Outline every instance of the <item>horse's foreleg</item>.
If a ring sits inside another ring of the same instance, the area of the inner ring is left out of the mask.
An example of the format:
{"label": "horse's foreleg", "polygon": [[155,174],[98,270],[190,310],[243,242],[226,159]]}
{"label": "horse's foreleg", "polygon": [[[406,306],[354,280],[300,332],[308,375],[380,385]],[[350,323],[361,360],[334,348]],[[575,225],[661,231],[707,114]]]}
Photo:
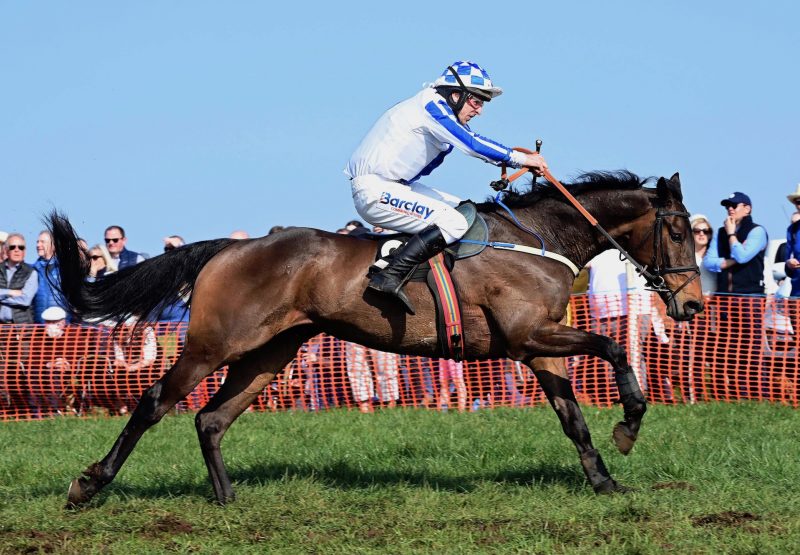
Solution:
{"label": "horse's foreleg", "polygon": [[215,369],[215,365],[209,364],[203,356],[195,356],[187,350],[169,371],[144,392],[136,408],[110,451],[102,461],[93,464],[84,471],[82,476],[73,480],[69,488],[67,508],[76,508],[87,503],[104,487],[113,480],[145,431],[155,424],[179,401],[189,394],[200,381]]}
{"label": "horse's foreleg", "polygon": [[223,437],[230,426],[253,402],[279,371],[295,357],[300,346],[312,333],[297,331],[282,334],[274,338],[267,344],[249,353],[235,363],[230,365],[225,382],[208,403],[196,416],[195,422],[201,449],[217,501],[222,505],[235,499],[235,494],[222,457],[220,445]]}
{"label": "horse's foreleg", "polygon": [[535,358],[530,365],[551,405],[558,416],[565,434],[572,440],[578,452],[586,476],[595,492],[600,493],[623,492],[628,489],[618,484],[610,475],[599,453],[593,446],[589,430],[577,401],[562,358]]}
{"label": "horse's foreleg", "polygon": [[620,452],[626,455],[630,452],[637,438],[642,419],[646,411],[646,403],[633,370],[628,363],[626,352],[617,342],[607,337],[577,329],[564,325],[549,322],[536,330],[535,335],[525,343],[525,347],[536,353],[543,353],[549,356],[568,356],[580,354],[587,354],[600,357],[612,365],[616,383],[624,413],[624,419],[615,426],[613,433],[613,439]]}

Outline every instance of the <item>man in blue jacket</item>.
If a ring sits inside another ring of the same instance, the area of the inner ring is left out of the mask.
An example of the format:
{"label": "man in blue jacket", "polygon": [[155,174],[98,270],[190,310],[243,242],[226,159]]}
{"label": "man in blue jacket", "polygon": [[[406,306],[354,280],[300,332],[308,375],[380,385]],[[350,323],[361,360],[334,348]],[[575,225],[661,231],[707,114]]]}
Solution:
{"label": "man in blue jacket", "polygon": [[59,307],[67,311],[67,322],[71,321],[67,305],[59,293],[58,288],[60,284],[59,264],[55,254],[52,237],[49,231],[41,231],[38,237],[36,245],[38,257],[33,266],[38,275],[38,288],[33,303],[34,323],[46,323],[42,317],[43,312],[51,307]]}
{"label": "man in blue jacket", "polygon": [[108,250],[111,255],[112,259],[117,265],[117,270],[121,270],[125,268],[139,263],[145,260],[146,257],[139,253],[127,250],[126,245],[127,240],[124,229],[120,226],[112,225],[105,229],[104,239]]}
{"label": "man in blue jacket", "polygon": [[[787,229],[786,258],[785,267],[786,275],[792,282],[791,297],[800,297],[800,220],[791,223]],[[787,195],[787,199],[795,206],[795,210],[800,212],[800,183],[795,193]]]}
{"label": "man in blue jacket", "polygon": [[758,362],[759,346],[762,340],[763,308],[764,282],[764,261],[768,238],[766,230],[752,220],[752,203],[749,196],[740,192],[735,192],[719,203],[725,208],[727,216],[718,232],[716,242],[711,242],[703,262],[704,266],[712,272],[717,272],[717,293],[734,295],[719,298],[719,326],[727,332],[719,334],[730,341],[726,365],[736,371],[740,398],[760,399],[769,396],[768,384],[769,376],[761,373]]}

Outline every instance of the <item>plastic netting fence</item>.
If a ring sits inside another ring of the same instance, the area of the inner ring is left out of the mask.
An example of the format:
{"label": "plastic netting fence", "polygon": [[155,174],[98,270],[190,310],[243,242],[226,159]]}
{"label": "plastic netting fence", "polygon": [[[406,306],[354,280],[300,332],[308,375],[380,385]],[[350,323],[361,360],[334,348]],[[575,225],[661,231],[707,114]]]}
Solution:
{"label": "plastic netting fence", "polygon": [[[663,316],[663,304],[649,294],[573,296],[570,307],[572,326],[610,336],[627,347],[629,358],[648,400],[658,403],[691,403],[709,401],[766,400],[798,406],[798,326],[800,310],[799,300],[757,296],[709,296],[706,311],[691,323],[677,323]],[[72,325],[60,330],[42,325],[0,325],[0,419],[30,419],[60,415],[122,414],[133,409],[141,393],[178,359],[185,335],[185,325],[154,323],[132,337],[126,330],[112,336],[110,328]],[[366,412],[380,406],[428,407],[432,409],[481,410],[499,406],[527,406],[547,402],[529,368],[506,359],[461,363],[380,352],[321,334],[302,346],[296,359],[259,396],[252,409],[264,411],[297,410],[317,411],[337,407],[353,407]],[[617,397],[610,365],[594,357],[576,356],[565,359],[578,400],[587,404],[609,407]],[[205,379],[177,408],[192,412],[204,406],[226,377],[224,368]]]}

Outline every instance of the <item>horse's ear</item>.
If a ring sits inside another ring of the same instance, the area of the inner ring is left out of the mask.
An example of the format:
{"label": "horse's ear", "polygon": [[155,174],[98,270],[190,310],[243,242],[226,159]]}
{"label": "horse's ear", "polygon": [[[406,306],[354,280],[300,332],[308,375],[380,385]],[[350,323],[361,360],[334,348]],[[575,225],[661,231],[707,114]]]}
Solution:
{"label": "horse's ear", "polygon": [[658,197],[662,201],[667,199],[668,195],[667,184],[665,177],[659,177],[656,188]]}
{"label": "horse's ear", "polygon": [[677,200],[681,202],[683,200],[681,188],[680,177],[678,171],[669,179],[669,187],[673,192]]}
{"label": "horse's ear", "polygon": [[667,201],[671,198],[674,198],[680,202],[682,202],[683,197],[682,196],[679,174],[675,173],[668,181],[663,176],[658,179],[656,190],[657,189],[658,198],[663,201]]}

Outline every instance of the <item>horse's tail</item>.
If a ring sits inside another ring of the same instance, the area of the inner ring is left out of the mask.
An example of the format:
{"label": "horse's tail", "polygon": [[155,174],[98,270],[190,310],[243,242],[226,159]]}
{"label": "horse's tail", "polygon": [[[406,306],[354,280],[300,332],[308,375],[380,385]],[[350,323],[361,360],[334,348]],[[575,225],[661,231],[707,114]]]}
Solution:
{"label": "horse's tail", "polygon": [[181,247],[108,275],[95,282],[86,282],[90,266],[87,255],[78,245],[78,237],[68,219],[54,210],[47,219],[48,227],[52,234],[55,251],[59,266],[60,284],[56,284],[73,313],[85,320],[113,320],[119,322],[133,316],[143,320],[154,317],[164,308],[181,297],[188,297],[201,270],[215,255],[235,241],[231,239],[220,239],[197,242]]}

